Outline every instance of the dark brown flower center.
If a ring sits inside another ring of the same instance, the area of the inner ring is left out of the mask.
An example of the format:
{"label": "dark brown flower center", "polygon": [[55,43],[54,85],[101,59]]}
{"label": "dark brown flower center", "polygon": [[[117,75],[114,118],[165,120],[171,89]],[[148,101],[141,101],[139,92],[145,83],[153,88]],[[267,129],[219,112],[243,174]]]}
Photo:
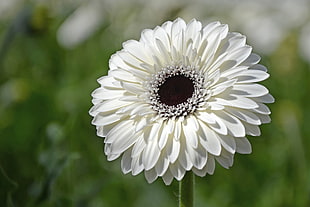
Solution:
{"label": "dark brown flower center", "polygon": [[165,81],[159,88],[158,94],[161,102],[169,106],[180,104],[187,101],[187,99],[192,97],[194,90],[194,85],[193,81],[189,78],[184,76],[185,75],[175,75],[177,76],[168,77]]}
{"label": "dark brown flower center", "polygon": [[149,99],[148,102],[152,108],[162,119],[166,120],[173,117],[177,118],[181,117],[185,117],[190,114],[194,113],[204,102],[206,93],[205,85],[204,76],[198,69],[193,66],[175,65],[177,66],[172,65],[164,68],[151,76],[149,80],[146,83],[146,87],[148,90]]}

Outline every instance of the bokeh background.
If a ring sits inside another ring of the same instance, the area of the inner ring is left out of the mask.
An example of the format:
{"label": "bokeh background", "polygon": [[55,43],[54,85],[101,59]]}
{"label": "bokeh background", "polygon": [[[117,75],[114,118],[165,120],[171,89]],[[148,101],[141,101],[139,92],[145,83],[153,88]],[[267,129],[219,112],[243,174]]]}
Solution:
{"label": "bokeh background", "polygon": [[143,175],[134,176],[121,174],[119,161],[107,162],[102,150],[103,144],[101,139],[96,137],[95,127],[90,124],[91,118],[88,114],[91,104],[91,92],[99,86],[95,80],[101,76],[107,74],[109,56],[122,47],[122,42],[129,39],[138,39],[143,28],[153,28],[167,20],[173,20],[177,17],[181,17],[188,21],[194,17],[206,24],[216,19],[230,25],[230,31],[237,31],[246,34],[248,43],[253,46],[255,52],[262,56],[262,63],[268,67],[271,77],[264,83],[276,99],[275,103],[270,105],[272,112],[272,123],[261,127],[263,136],[250,138],[254,152],[250,155],[236,155],[233,167],[227,170],[217,165],[214,175],[196,179],[196,206],[221,207],[310,207],[310,24],[310,0],[198,0],[194,1],[168,0],[145,1],[141,0],[124,1],[118,0],[33,0],[29,1],[17,0],[0,0],[0,7],[0,206],[16,207],[20,206],[65,207],[71,206],[84,207],[166,207],[177,206],[177,194],[178,182],[174,181],[171,186],[167,186],[159,179],[151,185],[147,183]]}

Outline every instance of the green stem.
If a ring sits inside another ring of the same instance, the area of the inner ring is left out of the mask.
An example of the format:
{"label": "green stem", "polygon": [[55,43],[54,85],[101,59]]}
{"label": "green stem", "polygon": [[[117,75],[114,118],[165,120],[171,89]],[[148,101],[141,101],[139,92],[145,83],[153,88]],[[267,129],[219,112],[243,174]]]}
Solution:
{"label": "green stem", "polygon": [[183,179],[179,182],[179,207],[193,207],[194,205],[194,193],[195,179],[194,175],[192,171],[188,171],[190,172],[187,172]]}

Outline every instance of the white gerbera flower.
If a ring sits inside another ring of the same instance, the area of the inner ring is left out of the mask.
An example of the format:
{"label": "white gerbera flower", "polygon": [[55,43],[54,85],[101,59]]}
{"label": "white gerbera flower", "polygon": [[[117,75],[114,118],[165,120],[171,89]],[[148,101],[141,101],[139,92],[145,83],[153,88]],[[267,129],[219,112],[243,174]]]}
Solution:
{"label": "white gerbera flower", "polygon": [[98,81],[101,86],[92,93],[94,106],[90,109],[90,114],[94,117],[92,124],[96,125],[98,136],[104,137],[105,151],[109,161],[114,160],[121,156],[121,167],[123,172],[136,175],[144,171],[147,181],[151,183],[160,176],[168,186],[174,178],[181,180],[187,171],[192,171],[199,176],[213,174],[215,167],[215,160],[227,169],[232,166],[235,153],[251,153],[251,146],[245,135],[260,136],[259,124],[270,122],[270,111],[264,103],[270,103],[274,100],[265,87],[256,83],[268,78],[267,69],[258,63],[261,57],[252,53],[252,48],[246,44],[246,37],[240,34],[228,31],[228,26],[217,22],[211,23],[204,27],[195,19],[186,24],[180,17],[173,22],[168,21],[152,30],[143,30],[140,41],[130,40],[123,44],[123,49],[112,56],[110,60],[108,76],[101,77]]}

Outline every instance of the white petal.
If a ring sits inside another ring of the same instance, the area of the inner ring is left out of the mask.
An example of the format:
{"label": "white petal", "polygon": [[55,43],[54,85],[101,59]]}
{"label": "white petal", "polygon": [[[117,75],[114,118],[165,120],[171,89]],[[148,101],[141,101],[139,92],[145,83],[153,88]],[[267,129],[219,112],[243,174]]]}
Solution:
{"label": "white petal", "polygon": [[275,99],[274,98],[271,94],[266,94],[266,95],[259,97],[253,98],[253,100],[261,103],[274,103]]}
{"label": "white petal", "polygon": [[108,161],[112,161],[120,157],[121,154],[110,154],[105,152],[106,156],[107,154],[107,159]]}
{"label": "white petal", "polygon": [[269,74],[263,71],[257,70],[247,70],[238,74],[237,79],[238,77],[238,83],[249,83],[258,82],[262,81],[266,79],[270,76]]}
{"label": "white petal", "polygon": [[134,175],[134,176],[139,174],[140,173],[144,170],[144,167],[142,161],[142,156],[136,156],[138,157],[133,157],[132,160],[132,165],[131,163],[132,169],[132,175]]}
{"label": "white petal", "polygon": [[133,110],[138,107],[144,104],[140,102],[134,102],[131,104],[129,104],[120,108],[116,111],[116,114],[121,114],[119,115],[124,114],[131,113],[132,111]]}
{"label": "white petal", "polygon": [[[137,136],[134,136],[134,129],[132,129],[132,127],[128,126],[124,129],[127,131],[122,130],[123,134],[122,134],[117,137],[111,135],[111,133],[108,134],[107,137],[111,143],[111,152],[114,154],[122,153],[134,144],[137,140]],[[106,143],[106,140],[105,141]]]}
{"label": "white petal", "polygon": [[[195,50],[195,52],[200,59],[201,59],[202,55],[202,52],[203,54],[205,48],[207,47],[208,43],[208,41],[206,37],[203,38],[205,39],[200,39],[202,38],[200,34],[193,42],[193,46],[192,46]],[[204,68],[205,69],[208,67],[205,64],[204,58],[202,62],[201,61],[200,69],[202,70]],[[202,66],[206,66],[204,67]]]}
{"label": "white petal", "polygon": [[218,69],[216,70],[211,72],[209,71],[206,73],[205,74],[206,79],[208,79],[209,80],[205,87],[208,88],[212,86],[217,83],[221,76],[220,70]]}
{"label": "white petal", "polygon": [[228,134],[229,134],[236,137],[241,137],[245,136],[245,129],[243,125],[240,120],[233,116],[229,114],[224,111],[217,111],[215,115],[219,117],[223,123],[224,123],[228,130]]}
{"label": "white petal", "polygon": [[258,116],[262,123],[270,123],[271,122],[271,118],[267,115],[258,114],[257,116]]}
{"label": "white petal", "polygon": [[158,39],[154,40],[156,41],[156,45],[160,53],[160,55],[163,59],[162,58],[163,62],[164,62],[168,64],[171,62],[171,56],[168,51],[164,44],[165,43],[160,42],[162,41]]}
{"label": "white petal", "polygon": [[114,77],[115,80],[128,82],[137,83],[141,82],[142,80],[136,77],[131,73],[128,71],[121,69],[116,69],[112,70],[109,70],[109,71],[108,75]]}
{"label": "white petal", "polygon": [[237,79],[233,79],[231,80],[227,80],[223,82],[219,83],[215,85],[211,88],[212,92],[212,96],[215,96],[223,92],[224,91],[229,87],[233,86],[235,84],[236,80]]}
{"label": "white petal", "polygon": [[236,150],[236,145],[234,137],[230,136],[218,135],[220,141],[222,145],[229,153],[234,154]]}
{"label": "white petal", "polygon": [[200,169],[200,170],[196,168],[192,168],[192,172],[193,171],[195,175],[202,177],[204,177],[206,174],[207,173],[206,168]]}
{"label": "white petal", "polygon": [[131,156],[134,157],[140,156],[140,155],[143,151],[146,145],[146,143],[144,139],[142,133],[141,135],[137,137],[137,140],[133,147]]}
{"label": "white petal", "polygon": [[117,154],[113,153],[111,153],[111,144],[107,143],[104,145],[104,152],[107,157],[107,160],[110,161],[117,159],[119,156],[120,158],[121,153]]}
{"label": "white petal", "polygon": [[258,70],[266,72],[268,71],[266,67],[260,64],[257,64],[253,66],[252,65],[250,69],[253,70]]}
{"label": "white petal", "polygon": [[216,21],[214,22],[212,22],[208,24],[205,26],[204,26],[203,30],[203,34],[207,36],[208,35],[209,35],[212,30],[222,24],[219,23],[221,22]]}
{"label": "white petal", "polygon": [[179,140],[182,128],[181,124],[181,120],[179,119],[178,118],[175,122],[174,139],[175,138],[177,140]]}
{"label": "white petal", "polygon": [[135,40],[129,40],[123,43],[123,48],[131,54],[136,58],[140,60],[142,62],[147,62],[147,63],[151,61],[151,56],[148,56],[149,53],[146,53],[143,44]]}
{"label": "white petal", "polygon": [[202,169],[205,165],[207,161],[207,153],[205,149],[200,145],[195,149],[191,148],[188,144],[186,150],[189,156],[190,157],[194,167],[198,169]]}
{"label": "white petal", "polygon": [[166,125],[167,122],[166,122],[162,124],[162,128],[163,127],[161,132],[159,136],[158,146],[161,151],[164,147],[165,147],[169,136],[168,129]]}
{"label": "white petal", "polygon": [[[111,55],[110,59],[109,60],[109,70],[114,70],[119,68],[123,68],[124,65],[124,63],[126,68],[128,66],[126,65],[118,54],[119,52],[114,53],[116,54]],[[101,78],[97,80],[100,84],[101,82],[99,81],[104,81]],[[108,78],[112,78],[114,79],[113,77],[107,76],[103,76]]]}
{"label": "white petal", "polygon": [[236,84],[233,86],[233,90],[242,91],[244,93],[243,96],[248,97],[257,97],[265,95],[269,93],[268,89],[265,87],[259,84]]}
{"label": "white petal", "polygon": [[223,110],[225,109],[225,106],[220,104],[216,102],[208,102],[209,107],[210,105],[210,110],[214,111]]}
{"label": "white petal", "polygon": [[232,60],[236,62],[236,65],[238,65],[249,57],[252,51],[252,47],[247,45],[244,46],[239,48],[227,54],[229,55],[226,56],[226,60]]}
{"label": "white petal", "polygon": [[[173,44],[171,47],[171,51],[170,56],[171,54],[171,60],[176,61],[181,60],[183,56],[183,54],[180,50],[179,52]],[[192,51],[189,52],[192,53]]]}
{"label": "white petal", "polygon": [[231,114],[235,116],[243,121],[244,121],[250,124],[256,125],[260,125],[261,123],[261,122],[258,116],[251,112],[246,110],[233,108],[231,107],[226,107],[225,110],[226,111]]}
{"label": "white petal", "polygon": [[146,122],[148,121],[145,117],[141,117],[143,118],[138,119],[135,124],[135,132],[139,132],[140,131],[149,124]]}
{"label": "white petal", "polygon": [[163,176],[166,172],[169,166],[169,161],[167,157],[165,156],[167,155],[161,155],[161,156],[158,160],[157,164],[155,165],[155,169],[158,175],[159,176]]}
{"label": "white petal", "polygon": [[207,172],[208,174],[212,175],[214,173],[215,167],[215,160],[213,156],[211,154],[209,157],[208,155],[207,166],[206,164]]}
{"label": "white petal", "polygon": [[[248,57],[251,53],[252,49],[250,46],[246,45],[245,46],[238,48],[235,50],[228,53],[224,56],[215,61],[209,68],[210,71],[212,71],[216,69],[217,68],[222,68],[222,72],[226,70],[224,69],[233,68],[236,66],[237,66]],[[224,63],[224,67],[223,65]]]}
{"label": "white petal", "polygon": [[252,53],[243,63],[242,61],[242,65],[251,66],[257,64],[261,59],[261,58],[258,54]]}
{"label": "white petal", "polygon": [[171,29],[171,44],[175,46],[178,51],[183,51],[184,37],[184,32],[186,27],[186,23],[182,19],[178,18],[173,23]]}
{"label": "white petal", "polygon": [[120,137],[122,137],[125,135],[123,134],[129,135],[133,134],[133,130],[131,130],[132,126],[133,126],[133,122],[130,120],[125,120],[119,123],[114,127],[113,127],[107,135],[104,142],[107,143],[111,143],[113,142]]}
{"label": "white petal", "polygon": [[106,100],[118,98],[124,96],[125,91],[123,90],[108,90],[102,87],[100,87],[93,91],[91,95],[93,95],[91,96],[97,99]]}
{"label": "white petal", "polygon": [[258,103],[248,98],[238,96],[234,96],[231,94],[228,98],[226,95],[225,99],[221,98],[215,98],[211,101],[214,101],[219,104],[225,106],[229,106],[238,108],[249,109],[254,109],[258,107]]}
{"label": "white petal", "polygon": [[217,114],[211,113],[210,115],[215,119],[216,123],[214,124],[209,124],[208,126],[215,131],[220,134],[226,135],[228,134],[228,130],[226,125],[224,124],[223,120],[216,115]]}
{"label": "white petal", "polygon": [[250,154],[252,151],[251,145],[247,138],[237,138],[235,139],[236,143],[236,151],[241,154]]}
{"label": "white petal", "polygon": [[102,126],[111,124],[117,122],[121,119],[122,116],[117,114],[105,114],[101,115],[100,113],[98,114],[93,118],[92,123],[93,125]]}
{"label": "white petal", "polygon": [[142,113],[146,111],[149,111],[150,110],[150,106],[147,104],[139,102],[137,106],[133,108],[131,109],[133,110],[131,110],[129,115],[132,116]]}
{"label": "white petal", "polygon": [[184,143],[182,142],[180,151],[178,159],[181,165],[185,170],[189,171],[193,166],[193,164],[189,156],[187,151],[185,149],[186,145],[185,141]]}
{"label": "white petal", "polygon": [[163,180],[166,185],[170,185],[173,179],[173,175],[172,174],[169,170],[167,171],[166,172],[162,177]]}
{"label": "white petal", "polygon": [[179,162],[175,162],[177,163],[170,164],[169,169],[173,176],[179,181],[183,178],[186,172],[185,169],[181,166]]}
{"label": "white petal", "polygon": [[246,38],[245,36],[240,34],[240,33],[233,32],[229,32],[227,36],[223,41],[223,43],[226,43],[218,50],[219,54],[226,53],[228,53],[242,47],[246,45]]}
{"label": "white petal", "polygon": [[131,154],[131,150],[127,150],[123,155],[121,161],[121,168],[123,173],[126,174],[130,172],[132,168],[131,166],[132,162]]}
{"label": "white petal", "polygon": [[258,105],[258,107],[250,110],[254,111],[253,112],[261,114],[269,115],[271,113],[269,109],[265,104],[261,103],[257,103]]}
{"label": "white petal", "polygon": [[221,164],[224,168],[228,169],[229,168],[233,165],[233,154],[230,153],[225,150],[222,150],[221,155],[216,157],[215,158],[219,164]]}
{"label": "white petal", "polygon": [[210,153],[217,156],[220,155],[221,151],[221,145],[219,140],[216,134],[206,125],[202,122],[199,121],[201,132],[199,132],[200,142],[203,147]]}
{"label": "white petal", "polygon": [[117,52],[110,58],[112,58],[110,62],[111,64],[113,63],[116,67],[113,68],[113,70],[120,68],[131,72],[138,70],[145,72],[143,68],[139,65],[143,63],[144,62],[142,62],[136,58],[131,54],[127,51],[122,50]]}
{"label": "white petal", "polygon": [[188,23],[186,28],[185,35],[186,39],[191,40],[189,39],[194,40],[195,38],[200,32],[202,28],[202,26],[200,22],[195,20],[194,18],[193,20],[192,20]]}
{"label": "white petal", "polygon": [[[91,102],[92,102],[93,105],[96,105],[101,103],[103,101],[100,99],[96,98],[92,98]],[[90,110],[89,113],[92,117],[93,116],[95,115],[92,115],[92,113]],[[96,113],[98,112],[93,112]]]}
{"label": "white petal", "polygon": [[192,115],[190,115],[186,117],[186,120],[189,125],[193,127],[191,128],[196,131],[199,129],[199,124],[196,116]]}
{"label": "white petal", "polygon": [[149,183],[150,183],[154,182],[157,178],[158,176],[155,170],[156,169],[152,169],[150,170],[145,170],[145,177],[148,182]]}
{"label": "white petal", "polygon": [[[154,167],[160,156],[160,151],[158,147],[158,138],[159,134],[157,133],[153,133],[156,134],[156,137],[153,137],[149,139],[143,152],[143,164],[145,168],[145,170],[149,170]],[[152,129],[149,130],[151,134],[151,132],[154,128],[155,127],[148,127]]]}
{"label": "white petal", "polygon": [[201,69],[204,70],[208,68],[209,71],[213,71],[215,68],[214,66],[210,66],[211,64],[214,65],[214,58],[216,50],[217,50],[222,39],[225,38],[228,32],[228,26],[226,25],[220,25],[210,32],[210,33],[207,38],[208,43],[206,48],[203,51],[201,55],[203,62],[205,62],[205,67]]}
{"label": "white petal", "polygon": [[163,44],[164,47],[167,52],[171,51],[170,50],[170,45],[171,47],[169,37],[166,31],[161,27],[156,27],[154,30],[154,37],[155,41],[156,39],[160,40]]}
{"label": "white petal", "polygon": [[172,22],[173,21],[167,21],[162,24],[162,28],[165,29],[165,30],[169,36],[171,34]]}
{"label": "white petal", "polygon": [[253,136],[260,136],[261,134],[261,132],[258,126],[245,123],[242,124],[244,125],[246,132],[246,134]]}
{"label": "white petal", "polygon": [[172,136],[169,136],[168,141],[166,147],[167,152],[170,162],[173,163],[176,161],[179,155],[180,149],[180,141],[175,139],[174,140]]}
{"label": "white petal", "polygon": [[123,93],[125,94],[121,94],[123,95],[117,99],[121,101],[134,102],[139,102],[142,100],[139,98],[135,94],[131,94],[127,92]]}
{"label": "white petal", "polygon": [[211,124],[215,124],[216,122],[214,118],[209,113],[202,111],[200,112],[196,112],[196,115],[197,119],[198,119],[206,123]]}
{"label": "white petal", "polygon": [[171,29],[172,36],[175,36],[172,34],[177,34],[175,35],[179,34],[179,31],[181,31],[185,30],[186,26],[186,25],[185,21],[181,18],[178,18],[172,22]]}
{"label": "white petal", "polygon": [[151,130],[149,136],[149,140],[154,140],[158,141],[157,140],[160,135],[160,131],[162,126],[162,122],[157,122],[155,123],[151,126]]}
{"label": "white petal", "polygon": [[120,108],[132,104],[129,102],[120,101],[116,99],[111,99],[113,100],[109,100],[105,101],[93,106],[90,110],[90,115],[94,116],[100,112],[110,112],[114,110],[116,110]]}
{"label": "white petal", "polygon": [[157,142],[153,141],[148,143],[143,152],[143,160],[142,160],[145,170],[149,170],[154,167],[160,156],[160,149],[159,151]]}
{"label": "white petal", "polygon": [[207,43],[205,49],[204,49],[201,47],[205,44],[201,44],[198,48],[197,46],[199,52],[197,53],[200,54],[203,58],[201,59],[205,59],[204,55],[205,56],[208,56],[213,59],[214,53],[217,49],[221,40],[226,37],[228,31],[228,27],[227,25],[223,25],[218,22],[213,22],[204,27],[202,31],[202,35],[201,42],[204,42],[205,39]]}
{"label": "white petal", "polygon": [[150,29],[144,29],[141,33],[140,42],[144,43],[145,46],[150,44],[152,45],[154,41],[154,31]]}
{"label": "white petal", "polygon": [[223,77],[229,79],[236,79],[237,81],[237,76],[241,73],[248,70],[248,67],[244,66],[240,66],[232,67],[229,63],[225,64],[225,63],[220,66],[221,71],[224,71],[222,72],[221,73],[221,77]]}
{"label": "white petal", "polygon": [[146,71],[144,67],[143,66],[144,62],[141,62],[135,58],[127,52],[122,51],[118,51],[120,52],[115,53],[119,56],[123,63],[118,67],[121,68],[125,70],[130,71],[134,76],[140,78],[138,79],[144,80],[148,77],[151,71]]}
{"label": "white petal", "polygon": [[172,134],[170,133],[174,132],[175,125],[175,121],[171,119],[167,119],[169,120],[165,123],[168,125],[166,125],[168,132],[167,130],[168,134]]}
{"label": "white petal", "polygon": [[135,83],[133,83],[121,82],[122,87],[127,91],[130,93],[139,95],[145,93],[146,91],[142,86],[139,82],[139,84]]}
{"label": "white petal", "polygon": [[192,169],[195,174],[199,176],[204,177],[207,173],[212,175],[214,171],[215,167],[215,162],[213,156],[210,160],[209,158],[205,166],[201,169],[194,168]]}
{"label": "white petal", "polygon": [[97,136],[101,137],[105,137],[107,133],[106,134],[106,130],[105,132],[103,126],[96,126],[97,134]]}
{"label": "white petal", "polygon": [[195,128],[197,127],[193,126],[193,123],[188,121],[188,119],[185,119],[184,123],[183,124],[183,130],[186,140],[187,144],[191,145],[193,148],[197,148],[198,144],[197,130],[196,132]]}
{"label": "white petal", "polygon": [[118,123],[119,122],[114,122],[114,123],[107,125],[100,126],[96,126],[97,130],[98,136],[105,137],[106,137],[110,130],[115,127]]}

